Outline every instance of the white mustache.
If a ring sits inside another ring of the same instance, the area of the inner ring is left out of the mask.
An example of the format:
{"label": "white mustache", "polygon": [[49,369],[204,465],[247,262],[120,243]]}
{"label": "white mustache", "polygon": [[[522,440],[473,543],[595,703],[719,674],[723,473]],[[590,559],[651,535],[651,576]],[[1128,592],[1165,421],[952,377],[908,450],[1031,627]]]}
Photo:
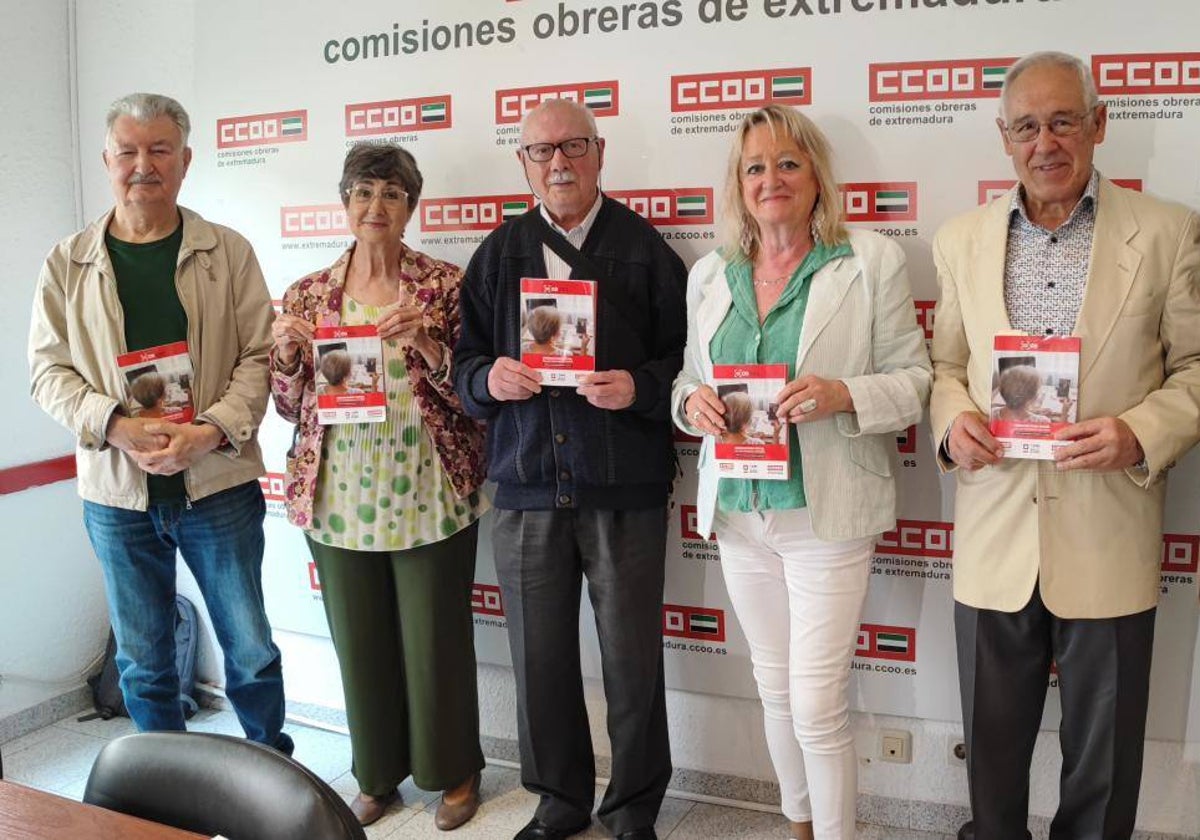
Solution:
{"label": "white mustache", "polygon": [[128,180],[128,185],[151,184],[159,184],[160,180],[155,175],[134,173]]}
{"label": "white mustache", "polygon": [[547,179],[547,185],[558,185],[574,183],[576,179],[572,173],[564,170],[552,171]]}

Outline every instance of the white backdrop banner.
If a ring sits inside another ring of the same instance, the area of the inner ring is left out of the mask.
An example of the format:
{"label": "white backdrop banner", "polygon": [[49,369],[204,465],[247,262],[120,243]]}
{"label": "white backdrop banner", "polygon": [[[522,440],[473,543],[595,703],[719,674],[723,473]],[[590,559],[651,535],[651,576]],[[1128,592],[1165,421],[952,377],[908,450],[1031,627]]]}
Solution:
{"label": "white backdrop banner", "polygon": [[[722,183],[732,132],[745,112],[773,100],[803,108],[831,138],[849,221],[893,237],[906,251],[919,318],[929,335],[937,289],[929,243],[942,221],[1000,193],[1014,182],[994,121],[1004,69],[1025,52],[1055,47],[1081,56],[1092,66],[1112,121],[1096,161],[1104,174],[1128,186],[1196,206],[1200,203],[1196,149],[1200,147],[1200,51],[1196,51],[1192,0],[789,0],[665,0],[619,3],[537,0],[443,0],[433,3],[208,0],[197,22],[197,102],[192,102],[194,159],[186,196],[207,217],[232,226],[251,238],[276,298],[294,279],[332,262],[350,240],[336,189],[346,148],[357,141],[398,142],[415,154],[425,178],[424,194],[405,237],[410,246],[463,265],[489,231],[533,201],[515,155],[521,114],[546,97],[569,97],[591,107],[608,142],[603,188],[648,219],[689,264],[715,246]],[[854,666],[853,703],[859,710],[943,720],[960,718],[951,620],[952,482],[936,475],[925,425],[898,434],[894,466],[900,486],[900,523],[879,540]],[[669,687],[755,697],[747,647],[724,591],[716,543],[695,531],[696,442],[681,438],[676,443],[683,472],[672,499],[663,628]],[[1200,698],[1194,698],[1197,563],[1200,559],[1200,460],[1193,454],[1171,473],[1149,734],[1160,739],[1200,738]],[[282,517],[282,470],[292,428],[271,413],[261,434],[271,474],[264,480],[271,502],[266,582],[271,619],[279,628],[327,636],[317,577],[302,538]],[[484,524],[474,597],[478,651],[482,661],[508,663],[506,626]],[[591,617],[583,598],[584,662],[589,675],[599,675]],[[1058,724],[1056,678],[1051,674],[1045,726]]]}

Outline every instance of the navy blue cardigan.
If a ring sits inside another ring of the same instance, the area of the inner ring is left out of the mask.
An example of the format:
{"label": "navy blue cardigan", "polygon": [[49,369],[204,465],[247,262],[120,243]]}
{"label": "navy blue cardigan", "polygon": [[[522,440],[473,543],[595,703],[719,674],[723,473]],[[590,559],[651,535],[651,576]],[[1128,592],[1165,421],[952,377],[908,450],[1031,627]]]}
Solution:
{"label": "navy blue cardigan", "polygon": [[487,390],[487,376],[496,357],[520,358],[520,278],[547,276],[539,230],[546,225],[537,207],[501,225],[483,241],[471,259],[461,289],[461,334],[454,351],[454,385],[468,415],[487,422],[488,478],[498,484],[495,506],[505,509],[540,510],[562,508],[642,509],[665,505],[675,466],[669,406],[672,383],[681,366],[686,334],[686,267],[648,222],[607,195],[581,249],[606,275],[594,279],[604,287],[599,291],[596,345],[597,370],[627,369],[635,380],[636,398],[629,408],[615,412],[593,407],[572,388],[544,387],[541,393],[525,401],[496,401]]}

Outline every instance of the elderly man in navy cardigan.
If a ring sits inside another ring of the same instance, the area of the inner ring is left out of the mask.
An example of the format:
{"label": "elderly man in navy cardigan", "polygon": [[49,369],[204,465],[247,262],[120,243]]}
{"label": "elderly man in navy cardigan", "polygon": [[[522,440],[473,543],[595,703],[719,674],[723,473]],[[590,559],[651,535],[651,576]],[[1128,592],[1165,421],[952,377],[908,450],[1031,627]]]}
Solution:
{"label": "elderly man in navy cardigan", "polygon": [[[518,157],[540,205],[496,229],[479,247],[466,272],[461,298],[462,332],[454,357],[456,389],[469,415],[488,421],[489,478],[497,483],[492,543],[507,617],[516,682],[523,784],[542,798],[532,821],[516,835],[516,840],[558,840],[588,828],[594,797],[595,767],[580,670],[578,611],[582,578],[586,577],[599,638],[613,757],[610,783],[597,813],[602,824],[621,840],[654,840],[654,823],[671,774],[665,705],[661,633],[667,496],[675,467],[668,399],[685,344],[686,267],[648,222],[598,190],[605,148],[589,109],[567,100],[549,100],[525,115]],[[577,388],[541,384],[538,372],[521,363],[521,278],[584,279],[597,281],[595,369]]]}

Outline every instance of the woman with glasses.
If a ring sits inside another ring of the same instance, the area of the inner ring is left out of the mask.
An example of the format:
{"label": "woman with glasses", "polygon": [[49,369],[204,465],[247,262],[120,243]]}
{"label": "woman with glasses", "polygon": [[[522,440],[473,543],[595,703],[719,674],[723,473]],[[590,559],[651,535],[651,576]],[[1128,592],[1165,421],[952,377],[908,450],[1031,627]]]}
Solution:
{"label": "woman with glasses", "polygon": [[[484,475],[481,427],[463,414],[451,382],[451,350],[459,331],[458,303],[461,269],[406,247],[402,238],[424,182],[411,154],[394,145],[357,144],[346,155],[339,189],[354,242],[332,265],[298,280],[284,293],[283,312],[274,322],[270,385],[278,413],[298,426],[287,460],[286,501],[289,520],[303,529],[318,571],[327,616],[342,675],[355,775],[361,791],[350,806],[362,824],[374,823],[399,796],[396,786],[410,775],[419,788],[444,791],[434,822],[445,831],[469,821],[478,807],[480,773],[484,762],[479,742],[477,685],[470,600],[476,554],[477,520],[486,505],[478,490]],[[386,418],[382,423],[319,424],[313,342],[316,326],[376,325],[381,342]]]}

